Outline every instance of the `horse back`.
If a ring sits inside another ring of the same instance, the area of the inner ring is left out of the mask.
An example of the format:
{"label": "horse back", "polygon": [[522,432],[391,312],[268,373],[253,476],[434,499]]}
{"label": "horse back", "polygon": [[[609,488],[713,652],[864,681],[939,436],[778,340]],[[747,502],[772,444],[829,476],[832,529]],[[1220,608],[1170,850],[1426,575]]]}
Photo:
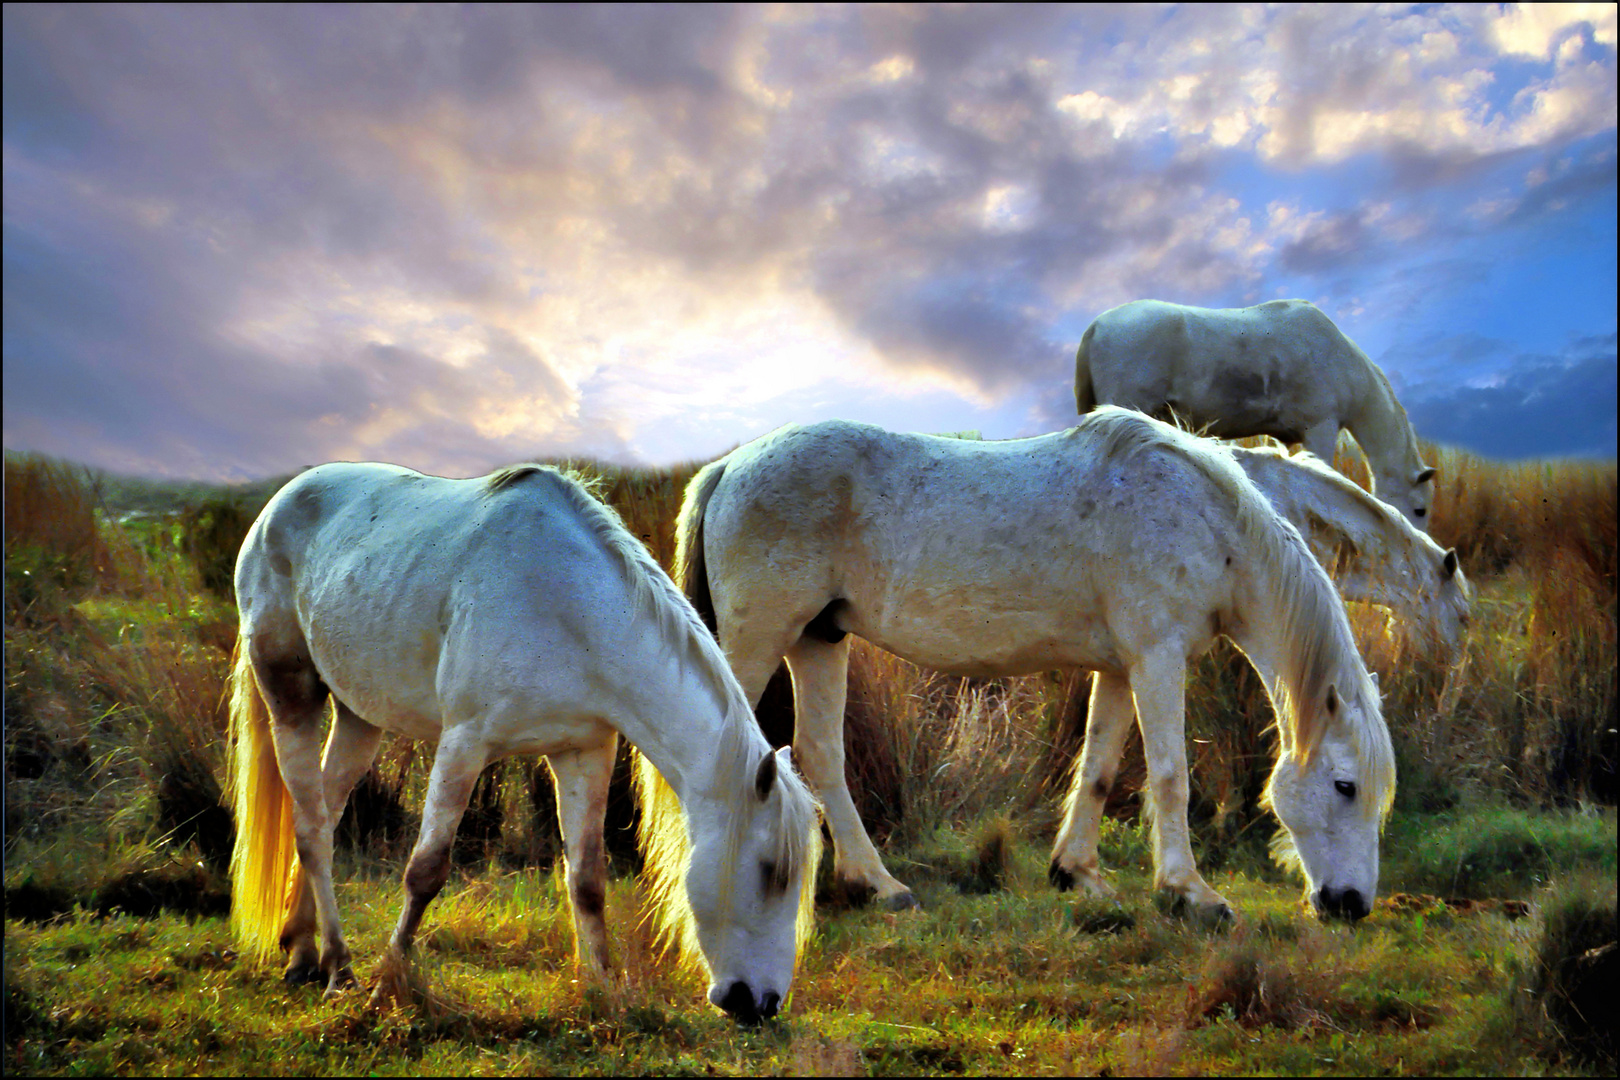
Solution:
{"label": "horse back", "polygon": [[[841,601],[836,626],[928,667],[969,674],[1013,674],[1075,664],[1117,668],[1122,654],[1114,623],[1117,615],[1133,622],[1156,603],[1182,634],[1205,633],[1211,612],[1228,604],[1225,568],[1235,526],[1214,505],[1207,477],[1174,450],[1147,448],[1113,461],[1090,429],[1111,422],[1104,412],[1096,425],[1032,439],[986,442],[894,433],[841,421],[800,428],[734,452],[708,518],[710,567],[722,623],[781,620],[802,628],[832,601]],[[1149,634],[1130,631],[1130,648]]]}
{"label": "horse back", "polygon": [[1328,419],[1342,420],[1363,393],[1366,359],[1318,308],[1304,300],[1279,300],[1239,309],[1206,309],[1144,299],[1101,314],[1090,328],[1089,376],[1094,402],[1116,404],[1165,419],[1176,419],[1223,438],[1268,434],[1288,442],[1300,442],[1308,429]]}
{"label": "horse back", "polygon": [[545,472],[495,485],[483,480],[447,480],[388,465],[340,463],[309,470],[277,493],[251,531],[238,562],[238,595],[245,635],[260,636],[266,647],[307,653],[326,684],[348,707],[375,724],[419,738],[433,739],[443,718],[445,682],[473,663],[515,679],[522,669],[505,662],[519,649],[538,654],[591,634],[592,599],[606,607],[628,594],[596,535],[550,488],[561,481]]}

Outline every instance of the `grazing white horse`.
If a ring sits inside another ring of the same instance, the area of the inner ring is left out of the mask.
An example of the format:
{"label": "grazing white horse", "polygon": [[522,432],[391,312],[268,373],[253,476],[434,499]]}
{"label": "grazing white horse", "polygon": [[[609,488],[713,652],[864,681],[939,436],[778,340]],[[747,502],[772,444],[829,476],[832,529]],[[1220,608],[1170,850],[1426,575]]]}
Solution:
{"label": "grazing white horse", "polygon": [[1077,352],[1075,386],[1076,407],[1082,416],[1100,404],[1115,404],[1169,419],[1172,415],[1190,427],[1224,439],[1266,434],[1290,444],[1300,443],[1331,466],[1339,430],[1348,428],[1368,460],[1375,496],[1400,510],[1418,529],[1428,531],[1435,468],[1421,462],[1414,432],[1384,373],[1319,309],[1305,300],[1276,300],[1243,309],[1208,309],[1140,299],[1103,312],[1086,329]]}
{"label": "grazing white horse", "polygon": [[1396,617],[1408,639],[1416,642],[1424,653],[1450,660],[1461,648],[1470,616],[1471,590],[1454,549],[1442,549],[1429,535],[1414,528],[1405,517],[1305,450],[1290,456],[1278,447],[1233,448],[1235,459],[1274,508],[1300,531],[1345,598],[1384,607]]}
{"label": "grazing white horse", "polygon": [[[370,767],[385,729],[436,746],[419,836],[404,875],[404,906],[391,941],[394,975],[378,982],[376,1001],[400,992],[407,954],[426,907],[448,879],[452,841],[478,775],[488,762],[511,754],[544,754],[554,775],[580,965],[598,980],[611,972],[604,917],[603,815],[619,734],[637,747],[644,853],[662,926],[708,969],[710,1000],[744,1023],[772,1016],[785,996],[808,928],[819,843],[816,801],[785,755],[772,753],[721,653],[690,604],[614,514],[574,480],[547,467],[520,465],[474,480],[443,480],[391,465],[336,463],[309,470],[279,490],[250,529],[235,568],[240,627],[231,693],[232,784],[238,833],[233,859],[233,927],[246,950],[264,956],[286,950],[289,982],[325,980],[329,994],[354,983],[331,882],[332,834],[353,784]],[[336,712],[327,735],[323,721],[329,696]]]}
{"label": "grazing white horse", "polygon": [[1148,766],[1157,882],[1205,915],[1230,911],[1194,864],[1186,822],[1188,788],[1183,712],[1186,667],[1222,633],[1237,641],[1263,676],[1279,715],[1280,753],[1268,787],[1268,801],[1290,836],[1317,910],[1359,918],[1370,910],[1377,884],[1379,831],[1394,794],[1394,758],[1377,691],[1355,647],[1341,602],[1296,530],[1275,514],[1225,450],[1137,413],[1105,407],[1068,432],[998,443],[895,433],[846,421],[787,427],[745,445],[701,471],[687,488],[678,531],[678,577],[700,611],[713,618],[732,668],[753,703],[785,655],[795,688],[797,760],[823,799],[841,880],[896,908],[914,903],[909,890],[888,873],[858,817],[845,783],[842,732],[850,633],[928,668],[974,676],[1015,675],[1066,666],[1097,671],[1083,756],[1054,856],[1054,868],[1089,890],[1106,891],[1096,861],[1097,828],[1133,711],[1140,719]]}

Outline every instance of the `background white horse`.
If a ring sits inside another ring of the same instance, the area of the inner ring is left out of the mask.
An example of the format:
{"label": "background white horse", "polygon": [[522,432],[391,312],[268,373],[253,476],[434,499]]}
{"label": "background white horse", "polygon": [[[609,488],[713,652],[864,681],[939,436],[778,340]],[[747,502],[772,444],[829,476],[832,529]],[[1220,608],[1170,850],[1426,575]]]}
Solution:
{"label": "background white horse", "polygon": [[1375,496],[1400,510],[1418,529],[1427,531],[1435,469],[1421,462],[1414,432],[1384,373],[1315,306],[1305,300],[1278,300],[1238,309],[1208,309],[1140,299],[1103,312],[1085,330],[1076,357],[1075,398],[1082,416],[1100,404],[1116,404],[1168,419],[1171,413],[1190,428],[1225,439],[1267,434],[1290,444],[1300,443],[1331,466],[1339,429],[1348,428],[1368,460]]}
{"label": "background white horse", "polygon": [[[390,943],[393,975],[378,981],[377,998],[400,994],[407,953],[425,909],[449,877],[451,844],[474,783],[487,762],[510,754],[545,754],[555,779],[579,963],[596,979],[611,972],[604,918],[603,814],[618,735],[638,748],[644,851],[662,924],[709,970],[709,1000],[745,1023],[776,1013],[808,929],[819,838],[815,800],[784,755],[772,754],[722,656],[692,607],[618,518],[573,480],[540,466],[514,467],[477,480],[447,480],[388,465],[337,463],[310,470],[280,489],[251,528],[235,570],[241,625],[232,680],[233,787],[238,834],[233,860],[233,926],[246,949],[263,957],[285,949],[290,982],[325,980],[329,994],[354,982],[330,879],[333,831],[352,786],[371,764],[384,729],[436,745],[420,833],[404,876],[404,907]],[[336,712],[328,734],[322,731],[328,696]]]}
{"label": "background white horse", "polygon": [[1385,607],[1394,615],[1406,637],[1427,654],[1450,660],[1461,647],[1469,620],[1471,590],[1454,549],[1444,549],[1395,510],[1304,450],[1291,456],[1278,447],[1233,448],[1236,460],[1270,503],[1300,531],[1345,598]]}
{"label": "background white horse", "polygon": [[850,632],[925,667],[990,677],[1074,666],[1097,670],[1082,759],[1053,861],[1060,871],[1089,890],[1106,891],[1096,861],[1096,831],[1134,708],[1143,733],[1154,818],[1156,881],[1203,913],[1226,913],[1225,900],[1198,875],[1188,836],[1183,706],[1186,666],[1222,632],[1237,641],[1260,671],[1277,707],[1282,743],[1267,795],[1300,857],[1310,899],[1320,911],[1359,917],[1369,910],[1376,890],[1379,828],[1393,796],[1395,763],[1377,692],[1357,653],[1341,602],[1295,529],[1275,514],[1225,450],[1136,413],[1107,407],[1066,433],[995,443],[900,434],[846,421],[787,427],[741,447],[698,473],[686,491],[678,532],[678,576],[700,611],[716,620],[721,643],[750,700],[755,702],[784,655],[794,682],[797,760],[823,799],[842,879],[895,907],[913,902],[908,889],[888,873],[857,816],[844,779],[842,727]]}

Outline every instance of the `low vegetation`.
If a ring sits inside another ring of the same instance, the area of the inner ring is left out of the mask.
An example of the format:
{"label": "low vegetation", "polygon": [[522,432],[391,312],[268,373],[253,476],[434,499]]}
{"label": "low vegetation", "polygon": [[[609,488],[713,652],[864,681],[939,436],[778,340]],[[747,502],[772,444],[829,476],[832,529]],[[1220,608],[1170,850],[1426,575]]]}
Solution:
{"label": "low vegetation", "polygon": [[[988,681],[940,677],[856,642],[846,723],[851,789],[892,870],[915,889],[925,909],[896,915],[843,905],[828,893],[784,1021],[741,1031],[701,1002],[702,987],[657,956],[639,914],[631,803],[620,786],[610,808],[610,932],[626,977],[607,989],[576,981],[548,773],[530,761],[498,763],[480,780],[457,848],[458,875],[427,917],[420,951],[430,993],[410,1009],[368,1013],[362,994],[330,1003],[237,958],[222,919],[232,824],[219,805],[222,682],[235,629],[228,570],[242,535],[275,484],[240,490],[133,482],[34,457],[6,455],[5,1069],[16,1073],[297,1072],[363,1073],[658,1072],[719,1073],[1614,1072],[1612,1009],[1615,934],[1616,516],[1613,463],[1492,464],[1446,448],[1427,448],[1441,468],[1435,539],[1458,549],[1477,592],[1468,647],[1449,669],[1402,654],[1376,610],[1351,611],[1368,663],[1380,672],[1401,774],[1377,912],[1355,928],[1317,924],[1265,852],[1274,822],[1257,807],[1273,746],[1263,688],[1235,650],[1217,646],[1188,682],[1194,840],[1202,867],[1245,917],[1225,935],[1185,925],[1155,905],[1139,808],[1140,748],[1134,744],[1101,838],[1121,904],[1057,894],[1045,883],[1046,848],[1084,723],[1087,679],[1071,672]],[[389,742],[340,825],[339,897],[362,974],[376,964],[393,917],[431,750]],[[583,464],[632,529],[667,566],[681,490],[694,467],[644,473]],[[761,724],[779,742],[791,736],[791,697],[778,682],[761,702]]]}

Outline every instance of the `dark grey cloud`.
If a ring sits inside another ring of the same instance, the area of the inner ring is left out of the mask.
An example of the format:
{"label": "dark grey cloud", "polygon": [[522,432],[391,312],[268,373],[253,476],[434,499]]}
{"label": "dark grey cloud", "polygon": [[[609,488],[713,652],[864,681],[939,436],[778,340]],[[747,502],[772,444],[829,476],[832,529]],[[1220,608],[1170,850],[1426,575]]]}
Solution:
{"label": "dark grey cloud", "polygon": [[[5,8],[6,439],[98,446],[96,453],[246,472],[279,471],[332,453],[425,454],[478,466],[588,436],[596,453],[625,448],[623,426],[582,389],[606,385],[569,354],[689,308],[725,313],[799,291],[901,373],[935,375],[997,401],[1023,394],[1044,424],[1085,322],[1100,309],[1139,295],[1224,306],[1268,294],[1278,278],[1346,297],[1421,242],[1446,259],[1458,238],[1554,217],[1614,191],[1613,122],[1592,119],[1614,92],[1552,67],[1533,76],[1581,107],[1536,129],[1530,96],[1491,111],[1468,96],[1472,76],[1494,77],[1479,14],[1421,10],[984,6],[776,10],[736,6],[16,7]],[[1273,184],[1296,184],[1301,211],[1314,209],[1311,173],[1352,152],[1381,160],[1355,199],[1329,204],[1298,233],[1271,234],[1262,209],[1221,188],[1220,154],[1262,159]],[[1541,161],[1544,182],[1504,193],[1499,213],[1470,216],[1445,182],[1525,171]],[[1429,118],[1447,93],[1465,95],[1468,133]],[[1614,53],[1587,40],[1584,59],[1612,81]],[[1447,33],[1461,41],[1451,58],[1413,59]],[[511,416],[532,414],[544,429],[526,441]],[[1390,233],[1402,211],[1422,229]],[[1370,117],[1357,135],[1340,114]]]}
{"label": "dark grey cloud", "polygon": [[1533,457],[1613,458],[1616,454],[1617,336],[1613,334],[1573,342],[1565,357],[1518,356],[1498,383],[1486,386],[1426,386],[1406,403],[1415,431],[1433,441],[1463,447],[1490,458],[1509,460]]}

